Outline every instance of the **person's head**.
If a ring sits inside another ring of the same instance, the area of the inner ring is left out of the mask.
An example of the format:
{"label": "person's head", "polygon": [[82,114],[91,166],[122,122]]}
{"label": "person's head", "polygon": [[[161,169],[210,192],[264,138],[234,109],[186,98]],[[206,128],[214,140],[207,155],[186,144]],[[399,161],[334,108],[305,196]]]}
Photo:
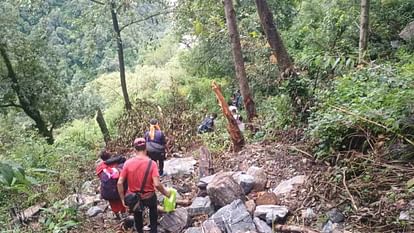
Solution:
{"label": "person's head", "polygon": [[149,136],[151,140],[154,140],[155,136],[155,132],[156,130],[160,130],[160,128],[158,124],[158,120],[154,118],[152,118],[149,123],[150,123],[150,127]]}
{"label": "person's head", "polygon": [[109,152],[105,149],[104,149],[100,151],[99,156],[103,161],[109,160],[108,159],[112,156],[110,152]]}
{"label": "person's head", "polygon": [[133,143],[135,150],[139,152],[143,152],[146,151],[146,140],[143,138],[136,138]]}
{"label": "person's head", "polygon": [[212,113],[211,116],[211,118],[216,119],[217,118],[217,114],[216,113]]}
{"label": "person's head", "polygon": [[150,125],[157,125],[158,124],[158,120],[154,118],[153,118],[149,121]]}

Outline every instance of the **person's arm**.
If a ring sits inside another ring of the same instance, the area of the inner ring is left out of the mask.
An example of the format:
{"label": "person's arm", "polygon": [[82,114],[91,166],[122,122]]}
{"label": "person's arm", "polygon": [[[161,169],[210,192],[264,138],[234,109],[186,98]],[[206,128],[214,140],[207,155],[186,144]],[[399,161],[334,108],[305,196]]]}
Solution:
{"label": "person's arm", "polygon": [[162,183],[160,181],[159,176],[153,176],[153,182],[156,189],[162,194],[167,197],[170,197],[171,194],[170,191],[166,190]]}
{"label": "person's arm", "polygon": [[121,201],[123,205],[124,206],[126,207],[124,199],[125,197],[124,192],[125,194],[124,185],[125,179],[124,177],[120,177],[118,180],[117,184],[117,188],[120,198]]}

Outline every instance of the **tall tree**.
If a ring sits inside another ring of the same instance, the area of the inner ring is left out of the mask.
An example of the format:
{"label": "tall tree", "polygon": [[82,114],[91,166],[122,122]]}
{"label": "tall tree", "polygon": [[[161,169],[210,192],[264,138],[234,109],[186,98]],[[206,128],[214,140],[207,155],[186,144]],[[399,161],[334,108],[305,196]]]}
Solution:
{"label": "tall tree", "polygon": [[361,7],[360,14],[360,26],[359,47],[359,58],[358,60],[360,64],[364,59],[367,47],[368,34],[369,20],[369,14],[370,0],[361,0],[360,7]]}
{"label": "tall tree", "polygon": [[[132,110],[132,106],[129,98],[126,81],[125,66],[124,57],[123,46],[120,27],[119,26],[117,12],[117,8],[114,0],[108,0],[112,21],[113,27],[116,37],[117,49],[119,66],[121,87],[123,95],[125,107],[127,111],[128,111]],[[105,3],[103,2],[98,1],[94,0],[90,0],[96,3],[101,5],[105,5]]]}
{"label": "tall tree", "polygon": [[47,124],[41,114],[39,110],[34,102],[34,98],[29,98],[21,86],[10,59],[6,49],[6,44],[0,44],[0,54],[6,67],[7,73],[5,76],[8,78],[11,83],[11,87],[17,97],[19,104],[16,103],[11,100],[5,104],[0,105],[0,107],[14,107],[22,109],[35,123],[35,125],[41,135],[44,136],[49,144],[53,144],[54,140],[53,137],[53,133],[52,133],[54,125],[52,125],[48,130]]}
{"label": "tall tree", "polygon": [[226,22],[230,37],[235,68],[236,74],[243,99],[245,108],[247,112],[248,121],[252,122],[253,118],[257,116],[255,104],[251,95],[250,89],[248,83],[242,52],[241,48],[240,37],[238,32],[235,12],[232,0],[224,0],[224,6],[226,18]]}
{"label": "tall tree", "polygon": [[276,58],[280,73],[281,76],[288,76],[292,73],[293,69],[293,64],[285,47],[281,37],[277,30],[274,22],[273,15],[269,8],[266,0],[255,0],[258,14],[260,18],[261,24],[262,26],[273,54]]}

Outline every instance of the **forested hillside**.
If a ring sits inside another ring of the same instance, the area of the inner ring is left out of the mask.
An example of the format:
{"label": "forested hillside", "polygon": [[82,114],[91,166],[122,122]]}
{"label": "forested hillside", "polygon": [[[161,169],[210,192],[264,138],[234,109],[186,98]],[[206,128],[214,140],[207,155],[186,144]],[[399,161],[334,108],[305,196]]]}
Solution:
{"label": "forested hillside", "polygon": [[[320,212],[336,206],[347,216],[348,232],[413,232],[414,214],[414,49],[414,0],[406,0],[185,0],[2,0],[0,4],[0,175],[0,231],[5,232],[81,232],[88,227],[84,213],[62,201],[69,195],[79,193],[85,181],[96,179],[95,168],[98,153],[104,148],[123,154],[131,150],[132,141],[144,133],[151,118],[157,118],[168,139],[168,156],[193,153],[203,144],[212,154],[224,171],[232,159],[248,160],[251,148],[261,147],[257,159],[262,164],[274,164],[273,170],[286,171],[277,165],[290,160],[301,164],[300,155],[311,161],[309,181],[304,188],[306,194],[286,222],[320,228],[328,218],[322,214],[309,222],[296,217],[312,197],[316,197]],[[240,111],[246,129],[241,133],[226,104],[239,89],[242,100]],[[213,133],[197,134],[197,128],[205,116],[212,113],[218,113]],[[19,218],[24,209],[42,203],[41,215],[32,221]],[[283,159],[265,157],[279,146],[286,149]],[[95,120],[100,111],[105,121],[107,131]]]}

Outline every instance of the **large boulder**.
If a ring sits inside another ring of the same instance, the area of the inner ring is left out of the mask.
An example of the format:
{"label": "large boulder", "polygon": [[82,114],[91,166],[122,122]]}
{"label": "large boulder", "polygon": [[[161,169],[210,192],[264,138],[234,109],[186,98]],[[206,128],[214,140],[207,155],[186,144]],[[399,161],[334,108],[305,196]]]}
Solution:
{"label": "large boulder", "polygon": [[303,185],[306,179],[306,176],[302,175],[299,176],[296,176],[288,180],[282,181],[273,191],[277,196],[286,194],[294,190],[295,186]]}
{"label": "large boulder", "polygon": [[164,215],[160,222],[160,225],[169,232],[179,232],[189,225],[191,219],[189,216],[187,209],[183,208],[179,208],[174,211],[175,212],[169,213]]}
{"label": "large boulder", "polygon": [[210,198],[208,196],[206,197],[197,197],[193,200],[192,204],[188,207],[188,212],[191,217],[194,216],[204,214],[211,215],[214,211]]}
{"label": "large boulder", "polygon": [[215,207],[222,207],[229,204],[238,199],[245,200],[244,192],[242,188],[233,178],[231,174],[225,173],[217,173],[211,182],[207,187],[207,192],[211,200]]}
{"label": "large boulder", "polygon": [[254,216],[266,221],[268,223],[266,224],[271,224],[274,222],[279,222],[284,219],[285,219],[289,211],[287,207],[283,206],[275,205],[261,205],[256,207],[254,214]]}
{"label": "large boulder", "polygon": [[255,166],[251,166],[247,171],[246,174],[251,175],[254,179],[253,191],[258,192],[258,191],[262,191],[265,189],[267,181],[267,176],[264,169]]}
{"label": "large boulder", "polygon": [[194,165],[197,163],[195,159],[191,157],[186,157],[188,158],[175,158],[168,160],[165,161],[164,166],[164,173],[167,175],[173,176],[175,177],[187,175],[191,175],[194,171]]}
{"label": "large boulder", "polygon": [[239,199],[234,201],[230,204],[223,207],[209,218],[214,221],[217,225],[223,232],[232,233],[254,231],[256,228],[251,217],[244,204],[242,200]]}
{"label": "large boulder", "polygon": [[414,21],[411,22],[401,31],[399,35],[403,40],[408,41],[412,39],[414,39]]}

